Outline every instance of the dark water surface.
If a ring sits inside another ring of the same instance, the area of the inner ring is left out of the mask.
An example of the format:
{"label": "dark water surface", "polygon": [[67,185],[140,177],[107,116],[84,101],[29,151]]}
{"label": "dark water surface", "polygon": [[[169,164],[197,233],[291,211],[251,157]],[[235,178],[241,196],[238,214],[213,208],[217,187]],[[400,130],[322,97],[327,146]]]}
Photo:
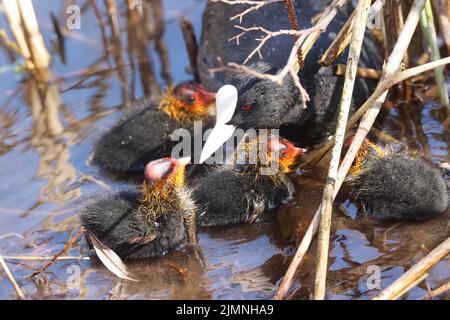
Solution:
{"label": "dark water surface", "polygon": [[[162,75],[161,47],[167,47],[170,75],[176,84],[191,77],[186,71],[188,60],[177,18],[182,14],[192,20],[199,36],[204,1],[185,1],[165,0],[163,4],[164,24],[153,18],[148,24],[156,35],[156,40],[139,41],[146,44],[144,59],[150,61],[154,71],[141,76],[142,56],[129,57],[130,36],[136,33],[127,32],[127,5],[118,0],[121,52],[115,51],[109,24],[104,28],[109,52],[105,55],[99,23],[88,1],[77,1],[83,8],[81,30],[66,31],[66,65],[57,54],[53,54],[52,73],[60,88],[63,105],[58,118],[64,129],[64,133],[54,138],[46,134],[46,127],[31,115],[24,74],[15,71],[22,61],[10,61],[4,51],[0,51],[0,251],[3,256],[51,256],[60,250],[78,226],[77,210],[86,197],[126,187],[128,178],[110,176],[87,162],[95,140],[121,116],[118,107],[125,101],[152,95],[167,85],[168,75]],[[230,228],[200,230],[199,237],[205,260],[205,267],[184,252],[172,253],[162,258],[127,263],[137,283],[117,279],[92,254],[90,260],[59,260],[45,272],[32,280],[26,277],[44,265],[46,261],[28,261],[21,259],[7,259],[8,265],[29,298],[104,299],[110,298],[145,299],[183,298],[191,299],[266,299],[272,296],[289,263],[295,246],[294,233],[301,239],[320,200],[325,170],[316,170],[295,178],[298,184],[296,201],[273,213],[258,224],[237,226]],[[384,223],[356,216],[356,208],[346,199],[335,205],[330,258],[328,293],[331,299],[369,299],[379,291],[367,289],[368,270],[373,266],[380,267],[383,289],[422,257],[450,235],[449,214],[421,223]],[[379,128],[406,145],[425,154],[437,165],[449,159],[450,121],[447,109],[425,97],[425,103],[405,104],[386,113]],[[40,0],[34,2],[43,35],[50,49],[55,38],[50,18],[50,11],[65,22],[63,1]],[[315,241],[296,283],[298,290],[292,298],[307,299],[313,290]],[[429,272],[428,283],[433,289],[450,279],[449,259],[441,262]],[[0,299],[16,298],[15,293],[2,270],[0,274]],[[80,240],[68,254],[78,257],[89,255],[86,243]],[[405,298],[415,299],[427,292],[423,283],[406,294]],[[97,1],[104,23],[108,23],[103,2]],[[5,18],[1,12],[0,27],[9,31]],[[82,277],[79,287],[74,280],[78,274]],[[120,80],[120,68],[126,77]],[[150,5],[150,10],[157,10],[157,5]]]}

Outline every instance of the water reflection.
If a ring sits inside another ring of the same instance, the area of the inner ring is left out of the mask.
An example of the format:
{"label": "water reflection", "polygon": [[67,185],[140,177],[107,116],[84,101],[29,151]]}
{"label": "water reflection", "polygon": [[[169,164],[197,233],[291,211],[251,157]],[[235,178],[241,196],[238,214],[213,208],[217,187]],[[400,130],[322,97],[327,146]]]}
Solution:
{"label": "water reflection", "polygon": [[[41,99],[38,93],[37,86],[34,79],[28,79],[25,83],[25,99],[29,107],[33,120],[32,135],[30,141],[30,145],[39,155],[39,164],[36,176],[38,178],[48,180],[47,185],[42,188],[39,197],[39,201],[50,201],[58,203],[72,200],[80,196],[81,192],[80,188],[70,189],[77,179],[77,175],[74,168],[70,162],[70,154],[69,147],[62,134],[63,127],[59,118],[58,112],[51,112],[48,104],[41,105]],[[55,88],[46,88],[54,92]],[[55,108],[60,108],[58,103]]]}

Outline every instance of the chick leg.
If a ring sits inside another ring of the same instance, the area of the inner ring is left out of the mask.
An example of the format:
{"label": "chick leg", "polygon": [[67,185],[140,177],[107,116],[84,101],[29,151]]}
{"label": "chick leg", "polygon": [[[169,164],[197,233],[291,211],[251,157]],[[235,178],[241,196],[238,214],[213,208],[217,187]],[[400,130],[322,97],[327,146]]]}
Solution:
{"label": "chick leg", "polygon": [[184,219],[184,223],[186,235],[186,237],[188,244],[197,245],[196,227],[195,218],[195,213],[190,211],[186,212],[185,212],[183,217]]}
{"label": "chick leg", "polygon": [[191,211],[184,212],[184,223],[187,241],[188,245],[188,250],[200,264],[205,269],[204,257],[200,247],[198,243],[196,229],[195,212]]}
{"label": "chick leg", "polygon": [[247,212],[248,217],[247,222],[251,223],[255,222],[259,217],[261,215],[266,211],[266,202],[263,198],[262,196],[255,194],[255,192],[252,192],[251,195],[246,195],[248,207],[247,208],[248,214]]}
{"label": "chick leg", "polygon": [[285,191],[286,189],[287,197],[283,200],[287,201],[290,201],[294,199],[295,189],[295,188],[294,184],[290,178],[287,175],[283,177],[282,182],[282,186],[283,184]]}

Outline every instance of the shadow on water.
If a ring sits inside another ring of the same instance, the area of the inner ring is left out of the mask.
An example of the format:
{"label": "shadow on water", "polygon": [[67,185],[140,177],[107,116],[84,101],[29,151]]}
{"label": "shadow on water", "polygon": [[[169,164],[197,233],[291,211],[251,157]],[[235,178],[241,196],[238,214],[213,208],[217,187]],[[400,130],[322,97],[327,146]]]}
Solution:
{"label": "shadow on water", "polygon": [[[53,105],[48,104],[34,79],[19,71],[24,61],[9,48],[1,47],[0,62],[0,161],[0,252],[5,256],[51,256],[60,250],[78,226],[77,210],[85,199],[94,195],[125,187],[127,183],[139,181],[139,177],[115,177],[90,165],[88,159],[96,139],[119,118],[123,109],[132,108],[133,99],[155,99],[167,85],[191,78],[186,71],[188,60],[177,19],[183,14],[193,22],[198,35],[200,31],[204,1],[144,1],[142,6],[136,6],[134,1],[77,1],[81,9],[81,30],[70,30],[65,27],[66,16],[64,3],[45,0],[34,7],[52,59],[48,90],[54,90]],[[8,259],[8,264],[27,296],[34,298],[95,299],[155,299],[174,298],[197,299],[266,299],[272,296],[290,261],[295,245],[295,236],[302,237],[320,201],[325,169],[294,177],[298,184],[296,201],[267,216],[258,224],[200,230],[199,236],[204,258],[204,265],[184,251],[171,253],[162,258],[128,263],[131,273],[139,282],[122,281],[113,276],[96,258],[59,260],[45,272],[31,280],[27,277],[46,262],[20,259]],[[332,299],[369,299],[378,291],[367,289],[368,267],[379,266],[384,288],[450,234],[448,213],[436,219],[419,224],[406,222],[393,225],[356,216],[356,209],[347,198],[335,205],[330,257],[329,294]],[[386,113],[377,127],[398,141],[422,153],[436,164],[449,160],[450,121],[447,110],[431,100],[433,88],[423,88],[425,103],[404,103]],[[315,245],[313,245],[296,283],[298,289],[292,298],[308,299],[313,289]],[[449,260],[444,260],[431,270],[427,281],[432,288],[450,279]],[[16,296],[4,275],[0,272],[0,300]],[[77,257],[90,255],[85,240],[80,240],[67,254]],[[426,292],[422,285],[410,291],[405,298],[418,298]],[[1,9],[0,27],[8,30],[6,18]],[[64,36],[64,51],[57,39],[58,31]],[[49,13],[60,28],[56,33]],[[82,283],[74,281],[79,273]]]}

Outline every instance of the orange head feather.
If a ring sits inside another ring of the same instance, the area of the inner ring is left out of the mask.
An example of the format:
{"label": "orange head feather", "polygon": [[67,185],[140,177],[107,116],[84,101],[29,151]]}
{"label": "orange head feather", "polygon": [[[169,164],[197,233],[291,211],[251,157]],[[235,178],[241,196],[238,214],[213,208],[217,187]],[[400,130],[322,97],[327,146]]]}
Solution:
{"label": "orange head feather", "polygon": [[[294,171],[296,166],[298,163],[303,152],[303,149],[295,147],[291,142],[283,138],[276,136],[270,136],[267,141],[266,145],[263,149],[263,142],[258,140],[258,138],[246,141],[242,148],[237,150],[237,152],[244,152],[251,160],[251,155],[257,152],[257,166],[251,170],[253,171],[258,170],[262,166],[269,165],[274,162],[278,162],[281,173],[286,173]],[[238,157],[236,153],[234,157]],[[278,157],[275,160],[274,157]]]}
{"label": "orange head feather", "polygon": [[179,85],[174,88],[169,88],[160,103],[160,108],[170,116],[176,120],[182,122],[192,122],[196,120],[200,120],[206,115],[210,114],[211,108],[214,104],[215,100],[215,94],[206,90],[200,84],[190,83],[184,83]]}
{"label": "orange head feather", "polygon": [[301,148],[295,147],[295,145],[286,139],[279,137],[275,138],[270,138],[269,143],[269,152],[276,151],[279,157],[279,163],[281,172],[284,173],[291,172],[295,170],[303,153],[303,149]]}
{"label": "orange head feather", "polygon": [[[367,139],[365,139],[356,155],[353,163],[349,171],[352,176],[356,177],[362,172],[365,160],[369,152],[375,153],[374,154],[379,157],[383,157],[386,156],[386,152],[379,146],[371,142]],[[351,144],[353,140],[353,135],[345,140],[343,148],[345,152],[349,149]],[[341,161],[344,159],[341,157]]]}
{"label": "orange head feather", "polygon": [[158,200],[169,199],[175,190],[185,186],[185,168],[186,164],[175,158],[168,157],[153,161],[147,164],[145,171],[145,180],[142,185],[142,201],[145,203],[149,203],[153,200]]}

